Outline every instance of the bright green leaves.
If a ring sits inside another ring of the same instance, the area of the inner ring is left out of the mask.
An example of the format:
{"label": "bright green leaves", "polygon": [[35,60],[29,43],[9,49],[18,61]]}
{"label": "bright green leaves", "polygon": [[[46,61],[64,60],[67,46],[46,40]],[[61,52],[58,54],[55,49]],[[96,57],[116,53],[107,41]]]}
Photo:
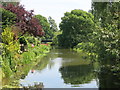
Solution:
{"label": "bright green leaves", "polygon": [[5,52],[6,54],[10,52],[13,52],[14,54],[14,52],[19,50],[19,43],[13,39],[14,33],[13,33],[11,28],[10,27],[6,27],[2,33],[2,36],[3,46],[6,51]]}
{"label": "bright green leaves", "polygon": [[60,46],[67,47],[67,48],[71,47],[70,48],[75,46],[76,45],[81,42],[85,42],[89,40],[90,36],[90,32],[91,33],[93,32],[94,24],[94,20],[93,22],[94,16],[93,18],[92,14],[86,12],[81,10],[73,10],[70,12],[66,12],[64,16],[65,17],[60,18],[62,19],[62,22],[60,24],[60,29],[62,30],[62,34],[59,39],[60,41]]}
{"label": "bright green leaves", "polygon": [[10,42],[14,40],[13,39],[14,34],[12,33],[12,29],[9,27],[7,27],[3,30],[2,35],[2,41],[7,44],[8,44],[12,43]]}
{"label": "bright green leaves", "polygon": [[54,35],[53,31],[54,32],[52,29],[51,31],[50,24],[47,20],[47,18],[41,15],[35,15],[34,17],[38,19],[40,24],[41,24],[42,28],[43,29],[45,33],[44,37],[41,38],[44,39],[52,39]]}

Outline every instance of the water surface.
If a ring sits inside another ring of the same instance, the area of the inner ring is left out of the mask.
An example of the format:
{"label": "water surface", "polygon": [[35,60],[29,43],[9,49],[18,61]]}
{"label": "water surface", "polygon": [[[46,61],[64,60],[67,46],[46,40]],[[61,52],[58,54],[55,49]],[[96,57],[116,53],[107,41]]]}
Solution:
{"label": "water surface", "polygon": [[86,59],[84,53],[79,53],[79,54],[73,51],[65,49],[53,49],[46,57],[42,58],[42,60],[30,70],[28,74],[24,79],[20,79],[20,84],[21,86],[25,86],[34,85],[36,83],[43,83],[45,89],[46,88],[73,88],[71,87],[78,88],[98,88],[98,79],[94,71],[96,69],[93,64],[90,64],[90,60]]}

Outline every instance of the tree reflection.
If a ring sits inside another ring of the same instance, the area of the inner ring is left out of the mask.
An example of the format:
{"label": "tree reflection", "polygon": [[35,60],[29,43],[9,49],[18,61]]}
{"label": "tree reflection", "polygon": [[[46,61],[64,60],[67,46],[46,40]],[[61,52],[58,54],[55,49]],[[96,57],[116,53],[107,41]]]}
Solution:
{"label": "tree reflection", "polygon": [[[99,81],[99,88],[120,88],[120,69],[119,68],[120,66],[118,67],[117,68],[115,63],[110,63],[106,62],[102,61],[101,67],[100,71],[98,75]],[[102,63],[104,62],[104,64]]]}
{"label": "tree reflection", "polygon": [[70,66],[61,67],[59,70],[61,72],[63,80],[64,80],[64,83],[69,84],[76,85],[77,84],[81,84],[88,83],[93,79],[95,78],[93,72],[92,73],[93,69],[93,65],[89,65],[85,64],[84,65]]}
{"label": "tree reflection", "polygon": [[53,59],[58,57],[58,55],[54,53],[57,51],[53,50],[51,52],[53,53],[46,54],[48,55],[42,58],[41,59],[39,63],[32,68],[35,70],[39,70],[40,71],[47,67],[48,64],[50,70],[54,64],[51,60],[55,60]]}
{"label": "tree reflection", "polygon": [[[118,77],[115,73],[110,71],[106,68],[102,68],[100,73],[99,74],[99,87],[102,88],[120,88],[120,76]],[[116,73],[118,73],[117,71]]]}

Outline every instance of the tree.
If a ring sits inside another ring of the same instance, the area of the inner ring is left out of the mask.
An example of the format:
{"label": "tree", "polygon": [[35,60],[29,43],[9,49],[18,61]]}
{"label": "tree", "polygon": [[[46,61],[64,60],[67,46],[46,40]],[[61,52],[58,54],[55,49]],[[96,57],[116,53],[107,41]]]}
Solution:
{"label": "tree", "polygon": [[[1,23],[0,28],[0,37],[1,37],[1,34],[3,30],[4,29],[8,26],[14,25],[15,24],[16,16],[15,14],[9,11],[2,8],[0,8],[0,15],[1,13],[0,18],[0,25]],[[0,42],[2,42],[2,39],[0,38]]]}
{"label": "tree", "polygon": [[93,22],[94,18],[93,15],[90,13],[88,13],[82,10],[79,10],[75,9],[77,10],[73,10],[70,12],[66,12],[64,15],[64,17],[62,17],[62,22],[60,24],[60,30],[62,30],[62,34],[60,35],[59,36],[59,42],[60,46],[67,48],[72,47],[72,48],[76,45],[81,42],[85,42],[89,40],[90,36],[90,35],[93,31],[94,25],[94,20]]}
{"label": "tree", "polygon": [[50,29],[50,25],[47,20],[46,17],[45,17],[41,15],[35,15],[34,17],[39,20],[39,22],[41,25],[45,33],[44,37],[42,38],[48,39],[52,39],[54,35],[52,30]]}
{"label": "tree", "polygon": [[5,29],[5,27],[10,26],[16,23],[16,15],[13,13],[9,11],[2,8],[0,8],[0,12],[2,15],[2,28]]}
{"label": "tree", "polygon": [[58,29],[54,19],[51,19],[53,18],[49,16],[48,20],[50,24],[50,29],[54,32],[58,31]]}
{"label": "tree", "polygon": [[20,33],[24,34],[28,32],[29,33],[35,36],[42,36],[44,34],[41,26],[39,23],[39,21],[35,18],[33,16],[33,10],[29,11],[26,11],[24,7],[22,5],[16,4],[17,5],[10,4],[8,4],[3,8],[10,11],[15,14],[16,14],[17,17],[16,22],[16,26],[19,26],[20,27],[22,32]]}
{"label": "tree", "polygon": [[96,47],[97,45],[97,50],[95,50],[100,52],[97,52],[99,56],[99,58],[103,58],[108,57],[106,58],[112,61],[114,59],[115,62],[111,64],[113,64],[117,61],[118,63],[120,56],[120,23],[119,25],[120,17],[119,18],[120,14],[119,11],[120,7],[120,3],[118,2],[119,3],[111,2],[101,2],[103,3],[99,2],[100,3],[93,2],[92,5],[92,12],[95,17],[95,21],[97,22],[96,35],[94,35],[94,43]]}

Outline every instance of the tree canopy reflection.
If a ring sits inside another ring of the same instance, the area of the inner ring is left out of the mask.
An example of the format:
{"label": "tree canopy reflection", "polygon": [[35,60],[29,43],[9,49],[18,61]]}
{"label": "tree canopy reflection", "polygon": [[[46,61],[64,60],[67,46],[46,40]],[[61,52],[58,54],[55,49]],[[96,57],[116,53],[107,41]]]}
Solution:
{"label": "tree canopy reflection", "polygon": [[69,66],[62,67],[58,70],[61,72],[63,80],[64,80],[64,83],[69,84],[76,85],[77,84],[81,84],[88,83],[93,79],[95,78],[93,72],[92,73],[93,69],[93,66],[88,64],[84,65],[86,64],[83,65]]}

